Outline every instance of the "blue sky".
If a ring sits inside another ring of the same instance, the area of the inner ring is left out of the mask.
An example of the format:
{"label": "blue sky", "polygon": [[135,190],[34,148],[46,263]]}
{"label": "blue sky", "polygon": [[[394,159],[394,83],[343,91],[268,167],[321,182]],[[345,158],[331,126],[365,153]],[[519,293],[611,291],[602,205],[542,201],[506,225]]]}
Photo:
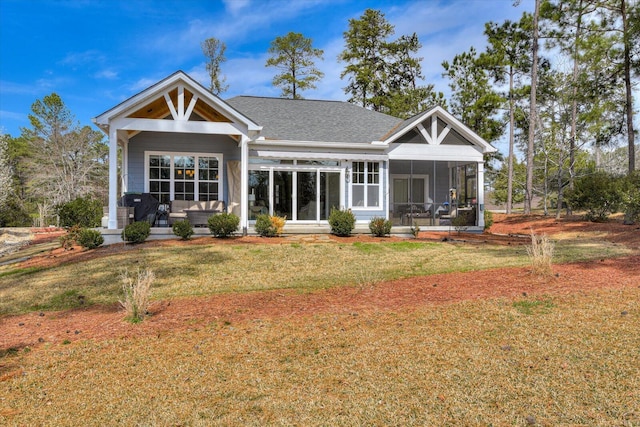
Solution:
{"label": "blue sky", "polygon": [[512,0],[405,0],[387,1],[293,0],[285,1],[237,0],[215,1],[183,0],[146,1],[132,0],[0,0],[0,130],[19,137],[21,127],[29,127],[28,115],[33,102],[55,91],[82,125],[91,125],[91,119],[177,70],[182,70],[207,86],[208,80],[200,44],[206,38],[215,37],[225,42],[227,59],[222,68],[230,88],[221,97],[226,98],[237,95],[278,96],[281,92],[270,84],[276,70],[265,66],[269,44],[276,37],[295,31],[313,39],[314,46],[324,50],[324,60],[316,63],[326,75],[315,90],[303,92],[305,98],[347,100],[343,89],[347,83],[339,78],[345,64],[338,62],[336,57],[344,48],[343,34],[350,18],[359,18],[367,7],[381,10],[389,22],[395,26],[396,36],[416,32],[423,46],[420,52],[426,83],[435,84],[437,90],[448,93],[447,82],[441,78],[442,62],[474,46],[479,50],[484,48],[484,23],[490,21],[518,20],[524,11],[532,11],[534,0],[524,0],[515,8]]}

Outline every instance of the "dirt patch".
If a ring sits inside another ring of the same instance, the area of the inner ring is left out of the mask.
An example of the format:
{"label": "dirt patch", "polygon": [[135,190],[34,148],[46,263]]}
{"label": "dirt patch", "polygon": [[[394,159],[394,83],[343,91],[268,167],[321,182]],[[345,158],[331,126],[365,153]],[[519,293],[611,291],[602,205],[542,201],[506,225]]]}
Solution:
{"label": "dirt patch", "polygon": [[[124,314],[118,306],[102,306],[59,312],[36,313],[0,318],[0,350],[35,345],[44,342],[60,343],[66,340],[100,339],[152,335],[198,328],[214,322],[236,322],[266,318],[308,316],[325,313],[358,313],[385,310],[394,310],[473,299],[503,297],[510,298],[592,291],[597,289],[640,286],[640,254],[628,257],[600,260],[596,262],[554,265],[554,276],[542,278],[530,274],[527,268],[494,269],[476,272],[443,274],[392,281],[364,287],[337,288],[305,294],[294,291],[257,292],[155,302],[151,307],[152,315],[141,324],[133,325],[123,321]],[[528,233],[555,235],[561,233],[591,233],[635,249],[640,249],[640,226],[624,226],[619,221],[597,224],[571,219],[556,220],[552,218],[497,215],[489,233],[480,234],[450,233],[421,233],[418,240],[472,241],[476,243],[522,245],[529,242]],[[187,241],[173,240],[158,240],[145,243],[143,247],[204,245],[212,244],[243,244],[338,243],[403,241],[408,239],[396,237],[382,238],[360,235],[347,238],[331,236],[307,236],[268,238],[252,236],[223,239],[201,237]],[[127,250],[124,244],[118,244],[87,251],[77,247],[70,251],[56,249],[22,262],[19,267],[45,267],[67,262],[78,262]]]}

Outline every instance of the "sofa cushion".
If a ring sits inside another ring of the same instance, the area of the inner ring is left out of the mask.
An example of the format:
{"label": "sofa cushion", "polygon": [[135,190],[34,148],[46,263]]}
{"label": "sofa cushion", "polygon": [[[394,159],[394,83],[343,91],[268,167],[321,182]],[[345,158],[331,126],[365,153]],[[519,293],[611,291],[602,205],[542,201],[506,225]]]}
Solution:
{"label": "sofa cushion", "polygon": [[173,213],[181,212],[185,209],[187,209],[191,206],[192,202],[193,201],[183,200],[173,200],[172,202],[171,200],[171,205],[170,209],[172,214]]}

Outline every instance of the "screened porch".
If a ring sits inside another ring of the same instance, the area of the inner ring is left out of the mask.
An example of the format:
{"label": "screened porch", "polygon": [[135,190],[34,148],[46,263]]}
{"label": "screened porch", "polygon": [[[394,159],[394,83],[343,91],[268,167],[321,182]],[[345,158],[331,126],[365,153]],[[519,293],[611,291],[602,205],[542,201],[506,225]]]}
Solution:
{"label": "screened porch", "polygon": [[467,226],[480,226],[478,212],[479,205],[478,200],[478,163],[463,163],[440,161],[408,160],[391,160],[390,164],[389,181],[390,218],[394,226],[448,226],[452,225]]}

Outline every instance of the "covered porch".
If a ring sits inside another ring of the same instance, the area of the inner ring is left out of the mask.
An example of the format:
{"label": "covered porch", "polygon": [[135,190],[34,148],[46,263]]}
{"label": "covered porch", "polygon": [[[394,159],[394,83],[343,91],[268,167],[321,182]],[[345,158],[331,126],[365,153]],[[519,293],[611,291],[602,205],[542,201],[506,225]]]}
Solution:
{"label": "covered porch", "polygon": [[394,226],[443,227],[453,226],[482,229],[484,225],[484,208],[483,191],[477,191],[484,184],[483,162],[466,163],[428,160],[394,160],[390,162],[389,191],[389,218]]}

